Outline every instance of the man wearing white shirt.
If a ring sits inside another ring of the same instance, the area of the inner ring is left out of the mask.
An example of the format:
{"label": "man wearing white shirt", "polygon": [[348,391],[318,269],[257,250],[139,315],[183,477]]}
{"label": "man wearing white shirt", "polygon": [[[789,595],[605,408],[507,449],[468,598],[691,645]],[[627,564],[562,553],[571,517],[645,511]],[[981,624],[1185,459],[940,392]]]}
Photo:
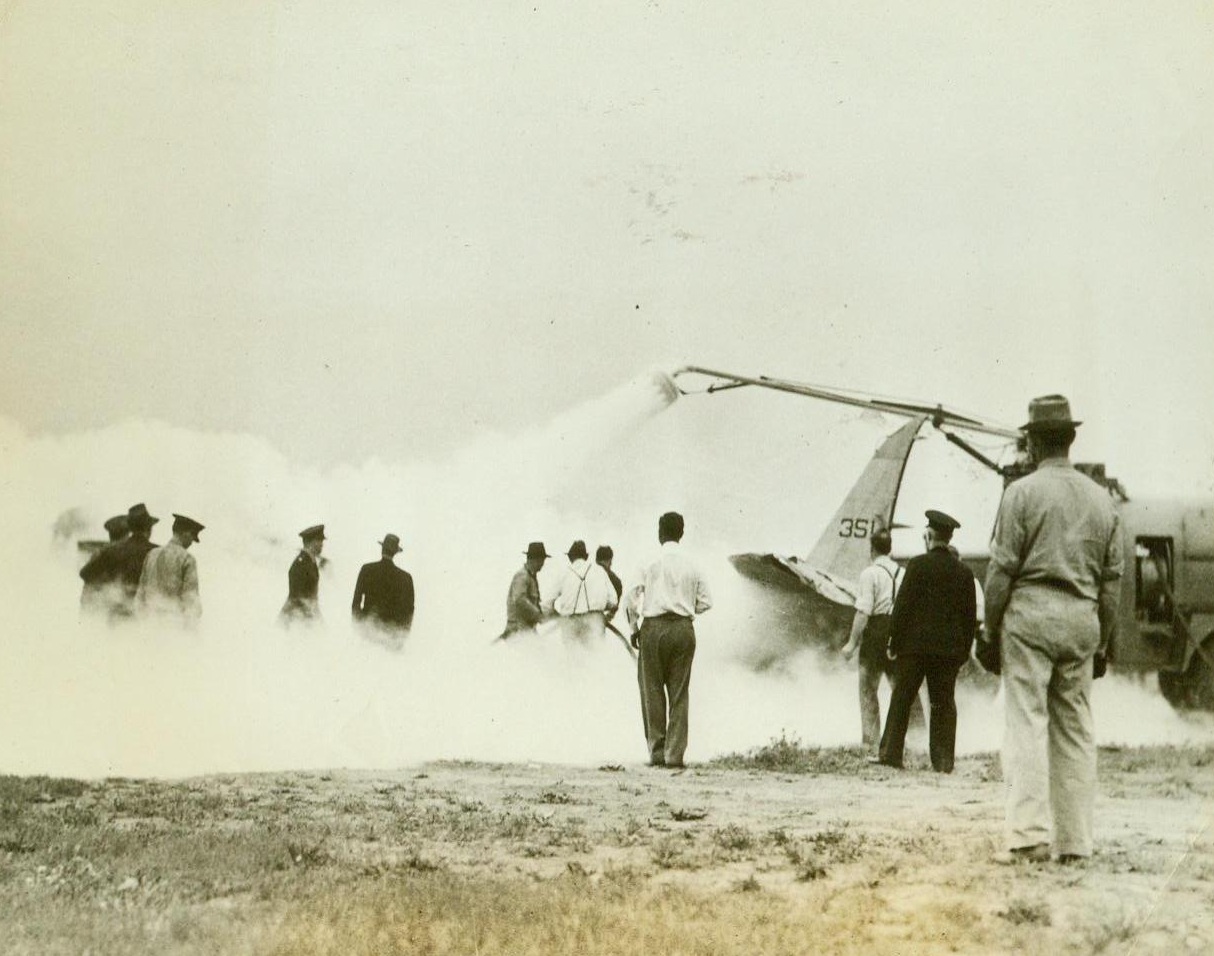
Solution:
{"label": "man wearing white shirt", "polygon": [[872,563],[863,570],[858,578],[853,622],[849,638],[841,650],[842,656],[849,661],[859,648],[859,698],[863,746],[872,754],[876,755],[881,733],[881,720],[878,690],[882,675],[891,676],[891,663],[887,655],[890,616],[903,570],[890,556],[892,541],[890,533],[884,529],[873,534],[870,540]]}
{"label": "man wearing white shirt", "polygon": [[553,603],[553,609],[559,616],[568,636],[584,641],[603,637],[605,629],[605,622],[618,605],[617,593],[605,569],[597,563],[590,563],[587,548],[583,540],[575,540],[567,553],[570,563]]}
{"label": "man wearing white shirt", "polygon": [[689,684],[695,649],[694,617],[713,606],[703,575],[682,553],[679,545],[684,533],[684,518],[676,512],[668,512],[659,519],[658,532],[662,555],[645,570],[638,592],[642,621],[639,633],[639,678],[643,716],[651,765],[682,769],[688,737]]}

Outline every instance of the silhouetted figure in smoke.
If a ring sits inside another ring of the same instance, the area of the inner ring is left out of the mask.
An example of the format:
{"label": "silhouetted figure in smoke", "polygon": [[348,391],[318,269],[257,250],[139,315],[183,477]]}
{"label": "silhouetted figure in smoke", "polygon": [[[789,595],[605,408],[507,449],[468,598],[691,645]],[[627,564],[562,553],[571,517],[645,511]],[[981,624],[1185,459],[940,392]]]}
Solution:
{"label": "silhouetted figure in smoke", "polygon": [[171,539],[166,545],[153,549],[145,559],[136,596],[136,604],[140,613],[150,613],[192,624],[202,616],[196,558],[187,552],[191,545],[199,540],[199,535],[204,526],[191,518],[175,513]]}
{"label": "silhouetted figure in smoke", "polygon": [[536,625],[544,618],[541,602],[541,595],[537,576],[549,556],[542,542],[531,542],[526,550],[524,566],[513,576],[508,592],[506,606],[507,624],[496,640],[503,640],[519,633],[534,633]]}
{"label": "silhouetted figure in smoke", "polygon": [[704,577],[682,552],[679,544],[684,534],[684,518],[676,512],[667,512],[659,519],[658,532],[662,555],[644,571],[642,583],[637,587],[635,599],[640,601],[639,668],[643,717],[651,765],[682,768],[688,739],[689,687],[696,642],[693,620],[695,616],[711,608],[712,602]]}
{"label": "silhouetted figure in smoke", "polygon": [[597,563],[592,564],[584,541],[575,540],[567,553],[570,564],[563,577],[557,594],[553,602],[553,609],[560,618],[561,624],[567,636],[580,641],[593,641],[603,636],[606,620],[614,613],[618,603],[618,595],[604,568]]}
{"label": "silhouetted figure in smoke", "polygon": [[403,638],[411,626],[415,608],[415,595],[412,575],[394,564],[394,557],[402,551],[397,535],[388,533],[380,543],[381,557],[380,561],[364,564],[360,570],[353,595],[352,612],[355,621],[373,626],[396,638]]}
{"label": "silhouetted figure in smoke", "polygon": [[612,569],[612,564],[614,557],[613,549],[607,545],[601,545],[596,549],[595,558],[595,563],[602,567],[612,585],[616,595],[616,606],[605,613],[605,625],[623,644],[627,652],[635,658],[637,657],[636,644],[619,629],[612,621],[620,605],[624,603],[624,590],[622,580]]}
{"label": "silhouetted figure in smoke", "polygon": [[127,514],[121,514],[109,518],[103,525],[108,535],[110,543],[116,543],[126,538],[130,532]]}
{"label": "silhouetted figure in smoke", "polygon": [[595,561],[606,573],[615,591],[616,597],[616,607],[618,608],[623,596],[623,586],[622,581],[612,569],[614,554],[613,549],[607,545],[601,545],[596,549]]}
{"label": "silhouetted figure in smoke", "polygon": [[288,596],[280,612],[280,621],[287,625],[297,622],[318,620],[320,616],[318,598],[320,558],[325,538],[324,524],[311,526],[299,533],[302,543],[302,548],[290,567],[288,574]]}
{"label": "silhouetted figure in smoke", "polygon": [[[80,541],[77,546],[82,550],[87,551],[91,554],[90,563],[100,551],[108,545],[116,544],[126,538],[129,533],[126,513],[109,518],[103,525],[108,535],[108,542]],[[91,614],[104,613],[108,611],[105,587],[101,584],[86,581],[83,586],[81,596],[80,605],[82,613]]]}
{"label": "silhouetted figure in smoke", "polygon": [[87,588],[95,589],[89,603],[89,610],[104,611],[111,622],[127,619],[133,615],[135,597],[146,555],[156,546],[149,541],[152,528],[159,519],[149,514],[144,503],[139,503],[129,508],[126,520],[130,535],[101,549],[79,572]]}

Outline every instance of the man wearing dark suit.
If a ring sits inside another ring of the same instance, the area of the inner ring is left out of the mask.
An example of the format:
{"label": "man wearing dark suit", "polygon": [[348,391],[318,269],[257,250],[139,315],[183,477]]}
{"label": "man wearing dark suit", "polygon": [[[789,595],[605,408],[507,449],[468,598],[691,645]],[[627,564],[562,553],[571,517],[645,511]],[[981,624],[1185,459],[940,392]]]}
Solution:
{"label": "man wearing dark suit", "polygon": [[930,702],[929,751],[933,771],[949,773],[953,770],[956,727],[955,684],[958,672],[968,658],[976,627],[975,587],[973,573],[948,551],[948,543],[959,522],[941,511],[927,510],[928,526],[924,536],[927,552],[909,562],[891,614],[889,652],[894,661],[894,686],[877,762],[901,768],[910,708],[925,678]]}
{"label": "man wearing dark suit", "polygon": [[386,534],[381,543],[381,560],[362,565],[357,579],[352,606],[354,621],[370,623],[389,631],[398,632],[407,631],[411,626],[414,613],[415,593],[411,575],[394,564],[394,556],[402,551],[397,534]]}
{"label": "man wearing dark suit", "polygon": [[110,622],[131,618],[134,613],[134,601],[144,562],[149,552],[156,546],[149,541],[152,528],[159,519],[150,515],[143,502],[130,507],[126,517],[127,537],[106,546],[89,560],[79,573],[90,599],[82,603],[90,610],[107,611]]}
{"label": "man wearing dark suit", "polygon": [[318,598],[320,556],[325,538],[323,524],[309,527],[300,533],[302,548],[290,567],[288,574],[289,593],[280,613],[280,620],[284,625],[300,621],[314,621],[320,618]]}

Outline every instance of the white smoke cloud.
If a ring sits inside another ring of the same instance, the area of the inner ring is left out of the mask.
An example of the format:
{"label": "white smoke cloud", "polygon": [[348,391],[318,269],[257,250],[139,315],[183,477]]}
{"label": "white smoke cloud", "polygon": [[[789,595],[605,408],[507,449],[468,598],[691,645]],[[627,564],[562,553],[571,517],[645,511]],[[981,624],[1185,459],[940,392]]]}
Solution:
{"label": "white smoke cloud", "polygon": [[[614,640],[593,648],[571,647],[548,635],[493,644],[504,623],[506,587],[530,539],[561,555],[574,538],[613,545],[626,584],[656,549],[656,516],[671,507],[686,511],[686,546],[704,564],[717,605],[698,620],[689,757],[694,760],[763,744],[783,732],[809,744],[838,745],[858,742],[855,672],[821,651],[807,650],[760,674],[747,667],[745,650],[764,640],[754,592],[724,559],[776,507],[735,487],[738,449],[760,447],[753,433],[715,444],[709,425],[724,405],[656,415],[671,399],[661,380],[645,378],[622,386],[522,435],[487,435],[443,463],[378,461],[323,471],[289,461],[260,438],[193,431],[133,421],[69,437],[33,437],[0,420],[3,457],[0,553],[0,726],[0,771],[81,775],[160,775],[339,766],[378,767],[442,758],[593,764],[644,760],[634,663]],[[115,629],[78,617],[80,558],[71,543],[52,542],[55,516],[74,506],[100,538],[102,520],[142,499],[162,520],[153,539],[165,541],[171,511],[186,513],[207,525],[196,548],[204,614],[193,633],[143,623]],[[397,562],[414,574],[418,604],[413,633],[397,652],[366,639],[351,624],[347,608],[358,566],[376,558],[384,532],[401,534],[404,550]],[[1182,721],[1151,691],[1110,679],[1097,687],[1100,739],[1142,743],[1210,733],[1206,725]],[[321,580],[322,627],[284,631],[275,623],[301,527],[325,522],[327,566]],[[959,696],[961,752],[998,748],[1002,722],[999,700],[965,690]],[[804,444],[825,475],[832,469],[818,447],[838,437],[819,432],[784,446],[784,459],[749,455],[765,482],[784,469],[790,489],[804,485],[804,473],[794,453]],[[823,479],[829,490],[793,505],[806,528],[830,513],[845,474]],[[558,556],[542,572],[541,584],[551,590],[564,564]],[[845,452],[862,464],[871,435],[864,434]],[[809,549],[804,530],[784,530]],[[707,441],[688,439],[688,425]]]}

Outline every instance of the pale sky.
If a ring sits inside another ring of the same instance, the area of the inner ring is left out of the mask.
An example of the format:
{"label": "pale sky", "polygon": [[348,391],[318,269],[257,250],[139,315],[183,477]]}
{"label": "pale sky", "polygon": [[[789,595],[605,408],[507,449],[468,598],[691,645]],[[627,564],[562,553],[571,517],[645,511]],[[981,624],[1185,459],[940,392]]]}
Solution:
{"label": "pale sky", "polygon": [[691,363],[942,401],[1018,424],[1032,395],[1062,390],[1085,422],[1081,457],[1105,459],[1132,487],[1214,491],[1214,3],[647,3],[115,2],[0,2],[0,413],[36,434],[97,427],[132,418],[264,436],[297,461],[333,462],[447,453],[486,429],[512,433],[656,365]]}

